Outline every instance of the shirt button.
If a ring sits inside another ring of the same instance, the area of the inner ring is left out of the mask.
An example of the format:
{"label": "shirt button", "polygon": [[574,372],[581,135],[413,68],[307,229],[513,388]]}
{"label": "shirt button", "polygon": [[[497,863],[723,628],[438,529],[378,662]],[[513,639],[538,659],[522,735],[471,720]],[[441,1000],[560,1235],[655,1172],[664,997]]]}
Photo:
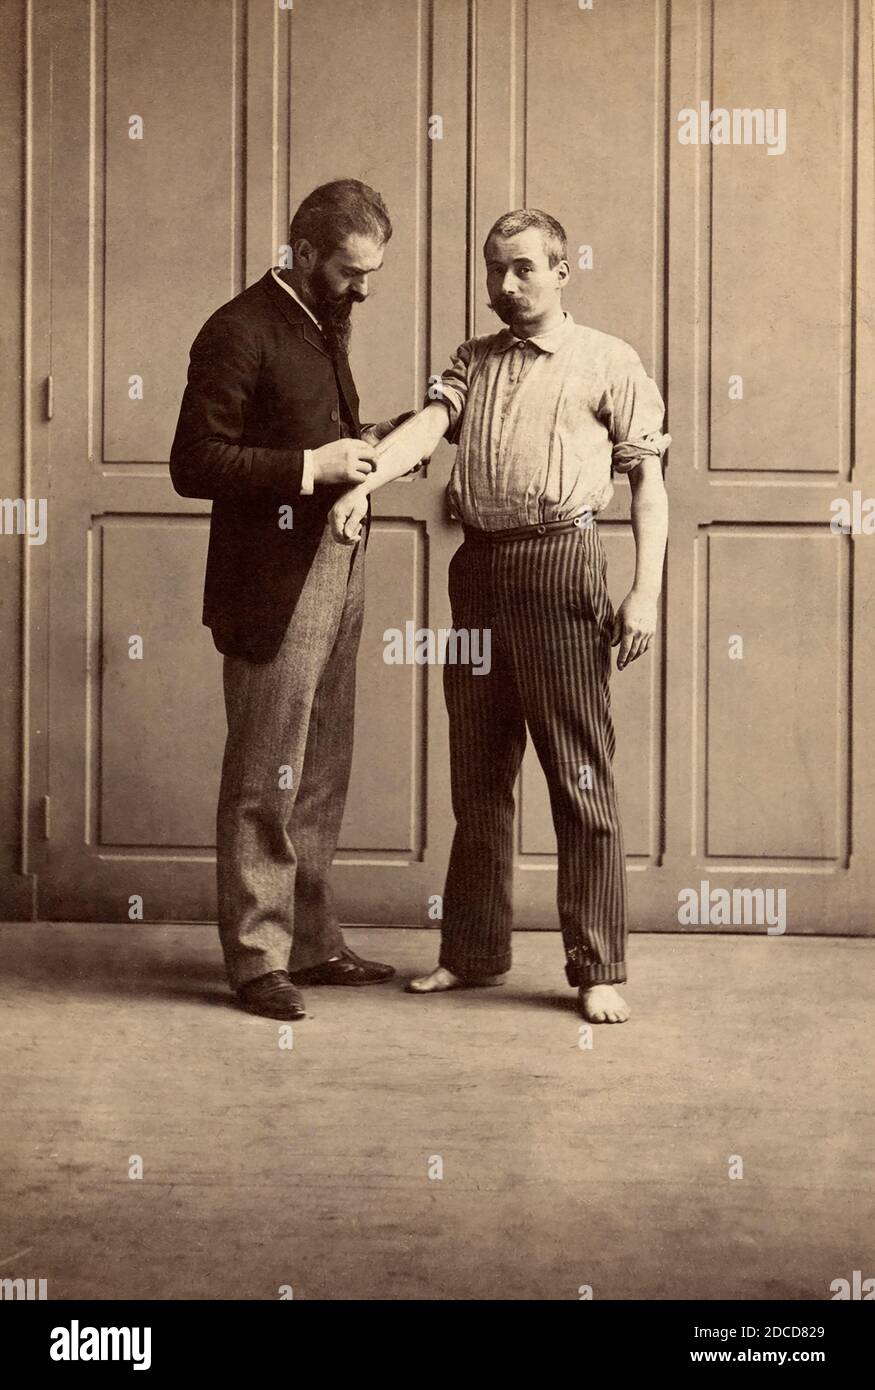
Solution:
{"label": "shirt button", "polygon": [[338,409],[333,408],[330,413],[331,420],[335,422],[339,420],[339,413]]}

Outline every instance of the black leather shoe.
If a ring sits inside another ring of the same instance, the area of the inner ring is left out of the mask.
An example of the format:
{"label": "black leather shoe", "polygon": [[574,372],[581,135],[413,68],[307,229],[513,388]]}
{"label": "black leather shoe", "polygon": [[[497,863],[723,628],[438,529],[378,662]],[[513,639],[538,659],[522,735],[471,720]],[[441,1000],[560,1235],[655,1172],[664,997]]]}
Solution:
{"label": "black leather shoe", "polygon": [[276,970],[246,982],[236,992],[242,1008],[252,1013],[281,1020],[296,1020],[306,1017],[303,996],[293,984],[287,972],[283,970]]}
{"label": "black leather shoe", "polygon": [[330,985],[359,986],[382,983],[394,977],[395,971],[392,966],[364,960],[345,947],[340,957],[303,970],[290,972],[289,978],[297,984],[306,985]]}

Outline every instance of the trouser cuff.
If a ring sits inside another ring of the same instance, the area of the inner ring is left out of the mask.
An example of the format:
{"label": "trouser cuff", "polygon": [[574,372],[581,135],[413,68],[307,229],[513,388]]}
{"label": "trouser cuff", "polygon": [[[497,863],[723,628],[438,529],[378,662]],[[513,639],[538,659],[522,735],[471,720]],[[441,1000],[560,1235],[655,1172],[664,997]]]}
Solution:
{"label": "trouser cuff", "polygon": [[282,968],[286,968],[290,974],[322,965],[331,958],[342,953],[346,945],[342,931],[336,926],[332,931],[313,944],[298,948],[293,944],[287,962]]}
{"label": "trouser cuff", "polygon": [[287,970],[287,957],[278,953],[237,961],[233,965],[226,960],[226,970],[231,990],[237,992],[246,984],[264,975],[277,970]]}
{"label": "trouser cuff", "polygon": [[571,986],[584,987],[599,983],[617,984],[625,982],[627,978],[625,961],[603,963],[589,962],[580,963],[568,962],[564,968],[568,982]]}
{"label": "trouser cuff", "polygon": [[511,968],[512,954],[510,950],[498,954],[486,955],[460,955],[442,946],[439,956],[439,965],[458,977],[467,980],[475,980],[494,975],[506,973]]}

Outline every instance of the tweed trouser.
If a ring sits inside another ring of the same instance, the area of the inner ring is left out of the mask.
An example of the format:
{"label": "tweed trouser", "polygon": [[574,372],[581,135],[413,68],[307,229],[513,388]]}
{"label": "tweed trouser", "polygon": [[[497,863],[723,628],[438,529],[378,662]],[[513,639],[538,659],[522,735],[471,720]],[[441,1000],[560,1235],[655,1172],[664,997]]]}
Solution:
{"label": "tweed trouser", "polygon": [[611,627],[614,616],[606,586],[606,561],[596,522],[574,531],[492,543],[467,538],[450,562],[449,585],[454,629],[491,629],[491,670],[477,675],[471,666],[445,665],[444,685],[449,717],[452,794],[456,826],[444,894],[440,964],[461,977],[475,977],[506,972],[511,963],[514,790],[529,730],[548,785],[558,853],[558,912],[566,958],[566,976],[571,985],[624,981],[627,910],[624,846],[611,765],[616,742],[610,713]]}
{"label": "tweed trouser", "polygon": [[356,658],[362,623],[364,594],[364,545],[349,548],[334,541],[327,526],[276,657],[264,664],[226,655],[222,677],[228,725],[217,817],[217,873],[220,940],[232,989],[268,971],[304,969],[321,963],[344,946],[328,882],[344,809],[352,758]]}

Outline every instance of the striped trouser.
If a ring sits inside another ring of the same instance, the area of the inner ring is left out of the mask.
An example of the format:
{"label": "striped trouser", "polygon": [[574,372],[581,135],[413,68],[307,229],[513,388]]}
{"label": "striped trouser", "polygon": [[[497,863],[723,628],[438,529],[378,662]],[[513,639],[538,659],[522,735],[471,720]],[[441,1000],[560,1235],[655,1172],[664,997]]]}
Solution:
{"label": "striped trouser", "polygon": [[456,827],[444,894],[440,963],[458,976],[475,977],[507,971],[511,962],[514,789],[529,730],[548,784],[558,855],[558,911],[566,957],[566,975],[571,985],[624,981],[627,907],[623,840],[611,767],[615,739],[610,712],[611,628],[614,616],[606,586],[606,560],[596,522],[577,530],[496,542],[467,538],[450,562],[449,585],[454,629],[491,629],[491,668],[487,675],[470,665],[445,665],[444,686],[449,716],[452,790]]}

